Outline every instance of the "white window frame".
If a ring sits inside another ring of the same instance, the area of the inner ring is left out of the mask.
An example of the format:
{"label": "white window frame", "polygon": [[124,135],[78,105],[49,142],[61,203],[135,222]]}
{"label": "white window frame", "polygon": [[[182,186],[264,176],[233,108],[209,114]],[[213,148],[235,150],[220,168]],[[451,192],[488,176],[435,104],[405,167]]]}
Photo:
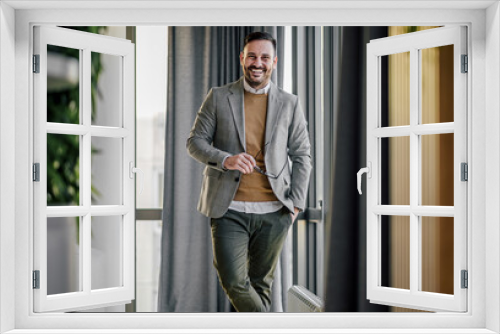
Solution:
{"label": "white window frame", "polygon": [[[44,26],[35,26],[34,31],[34,54],[38,54],[40,59],[39,73],[33,74],[34,90],[34,161],[40,164],[40,180],[34,184],[34,270],[39,270],[40,276],[39,289],[34,289],[34,308],[36,312],[59,311],[70,311],[88,309],[94,306],[129,304],[135,295],[135,212],[134,175],[130,169],[135,166],[135,99],[134,95],[135,79],[135,46],[128,40],[56,27]],[[55,45],[80,50],[79,64],[80,68],[80,124],[47,123],[47,45]],[[79,246],[80,250],[79,277],[79,290],[75,292],[48,295],[47,282],[48,277],[47,266],[47,219],[53,217],[71,217],[80,219]],[[79,135],[80,141],[80,204],[71,206],[47,206],[47,134]],[[91,238],[92,217],[120,216],[121,244],[119,252],[120,286],[103,289],[92,289]],[[91,94],[90,90],[91,74],[91,52],[116,56],[120,64],[119,80],[121,85],[118,100],[119,126],[100,126],[92,125],[91,114]],[[113,205],[92,205],[91,200],[91,148],[92,138],[105,138],[121,140],[121,151],[116,165],[120,170],[115,172],[121,175],[119,192],[121,200]]]}
{"label": "white window frame", "polygon": [[[461,73],[461,56],[467,54],[466,45],[466,27],[456,25],[378,39],[370,42],[367,47],[367,161],[371,169],[371,177],[367,178],[367,274],[367,297],[373,303],[434,311],[453,311],[464,312],[467,308],[467,290],[461,287],[461,270],[467,270],[467,238],[466,234],[467,182],[462,182],[460,175],[461,163],[467,163],[466,131],[467,91],[467,73]],[[446,123],[422,124],[421,119],[422,109],[422,85],[421,81],[422,61],[421,50],[453,44],[453,55],[454,121]],[[454,234],[453,239],[453,294],[434,293],[422,291],[422,259],[421,220],[423,216],[438,217],[453,217]],[[434,206],[422,205],[421,200],[422,194],[421,165],[422,135],[450,133],[454,134],[453,159],[454,206]],[[382,126],[381,119],[380,84],[381,56],[409,52],[409,75],[410,85],[409,114],[410,124],[403,126]],[[409,217],[409,290],[382,286],[381,249],[382,245],[381,226],[383,215],[404,216]],[[382,181],[380,168],[382,159],[380,148],[382,138],[401,137],[409,139],[409,177],[410,181],[408,205],[388,205],[380,202]]]}
{"label": "white window frame", "polygon": [[[500,13],[498,1],[430,2],[399,2],[372,1],[366,9],[366,2],[274,2],[272,7],[267,1],[265,14],[251,2],[236,2],[220,4],[216,2],[198,2],[195,10],[189,1],[182,4],[175,2],[129,2],[125,3],[145,10],[127,9],[102,10],[102,7],[118,6],[116,2],[81,1],[76,3],[39,1],[33,2],[11,1],[0,3],[0,67],[2,71],[0,91],[1,102],[0,143],[0,178],[2,182],[0,202],[1,221],[0,230],[0,291],[2,299],[0,304],[1,330],[6,331],[16,329],[12,333],[42,333],[44,329],[66,328],[60,332],[68,333],[77,328],[92,328],[87,332],[102,333],[107,329],[128,329],[128,333],[144,333],[144,330],[129,330],[142,325],[152,328],[166,328],[163,333],[249,333],[243,328],[262,328],[258,332],[279,333],[284,328],[299,328],[299,333],[342,333],[341,328],[359,328],[349,333],[388,333],[390,328],[399,333],[452,333],[461,328],[468,333],[494,333],[500,331],[500,265],[499,261],[500,179],[498,168],[500,161],[500,119],[498,111],[500,107]],[[33,314],[31,282],[32,255],[32,185],[30,179],[33,129],[32,116],[30,69],[31,59],[32,25],[37,24],[105,25],[137,25],[154,23],[169,25],[314,25],[402,25],[466,24],[469,29],[469,86],[468,145],[470,154],[468,204],[469,237],[468,251],[471,255],[468,265],[470,271],[468,295],[469,311],[464,314],[443,313],[429,314],[368,314],[364,313],[247,315],[241,314],[78,314]],[[179,328],[192,328],[188,332]]]}

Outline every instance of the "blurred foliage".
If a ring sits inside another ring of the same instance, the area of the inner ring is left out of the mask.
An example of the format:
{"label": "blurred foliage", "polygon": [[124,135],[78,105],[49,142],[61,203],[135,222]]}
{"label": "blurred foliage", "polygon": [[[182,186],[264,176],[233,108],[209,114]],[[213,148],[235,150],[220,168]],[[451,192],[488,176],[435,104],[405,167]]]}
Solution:
{"label": "blurred foliage", "polygon": [[[47,205],[80,205],[79,169],[80,141],[79,136],[71,135],[56,135],[48,134],[47,139]],[[76,85],[47,93],[47,122],[73,124],[80,124],[80,86]],[[93,52],[91,56],[91,92],[92,120],[95,116],[97,99],[99,93],[97,84],[103,69],[99,53]],[[80,49],[75,49],[49,45],[47,51],[56,53],[80,60]],[[98,34],[102,34],[106,27],[64,27],[71,29]],[[92,196],[98,195],[96,189],[92,186]],[[96,152],[93,148],[92,153]]]}
{"label": "blurred foliage", "polygon": [[79,136],[71,135],[67,135],[47,134],[47,163],[47,205],[79,205]]}

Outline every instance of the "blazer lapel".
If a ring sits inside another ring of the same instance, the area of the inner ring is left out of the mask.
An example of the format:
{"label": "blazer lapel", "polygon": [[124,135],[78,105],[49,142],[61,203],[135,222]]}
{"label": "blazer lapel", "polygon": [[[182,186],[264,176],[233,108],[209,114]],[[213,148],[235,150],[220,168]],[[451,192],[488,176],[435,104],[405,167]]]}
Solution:
{"label": "blazer lapel", "polygon": [[281,111],[283,103],[279,98],[278,94],[278,90],[274,83],[271,82],[271,85],[268,96],[268,104],[267,111],[266,124],[265,143],[267,144],[271,142],[276,127],[276,123],[279,118],[279,115]]}
{"label": "blazer lapel", "polygon": [[243,83],[243,77],[239,80],[229,89],[231,93],[228,97],[229,103],[232,111],[235,124],[240,142],[246,152],[245,130],[244,113],[244,106]]}

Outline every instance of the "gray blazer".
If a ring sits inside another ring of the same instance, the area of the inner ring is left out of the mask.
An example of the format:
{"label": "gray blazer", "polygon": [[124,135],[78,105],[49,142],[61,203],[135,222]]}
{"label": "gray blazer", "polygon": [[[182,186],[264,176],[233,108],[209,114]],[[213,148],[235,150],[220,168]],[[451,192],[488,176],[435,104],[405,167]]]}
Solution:
{"label": "gray blazer", "polygon": [[[200,212],[209,217],[218,218],[224,215],[234,197],[239,185],[240,171],[223,170],[222,163],[225,156],[243,153],[246,149],[244,115],[244,91],[242,78],[225,86],[211,89],[201,107],[198,113],[187,141],[187,150],[190,156],[206,165],[203,174],[203,181],[198,206]],[[278,178],[268,178],[275,195],[292,213],[295,207],[304,210],[311,169],[310,144],[306,121],[296,96],[288,93],[277,87],[272,82],[268,95],[268,104],[265,139],[266,146],[265,161],[267,171],[276,175],[281,172]]]}

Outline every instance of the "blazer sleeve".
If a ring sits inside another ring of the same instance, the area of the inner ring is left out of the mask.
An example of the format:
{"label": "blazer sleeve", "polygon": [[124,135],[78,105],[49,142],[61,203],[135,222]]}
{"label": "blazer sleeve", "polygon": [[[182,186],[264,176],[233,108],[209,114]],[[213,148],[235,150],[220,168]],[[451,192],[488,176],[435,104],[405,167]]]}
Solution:
{"label": "blazer sleeve", "polygon": [[222,166],[225,157],[230,156],[231,154],[216,148],[212,144],[217,127],[216,99],[214,89],[211,89],[199,110],[196,117],[188,139],[186,145],[187,151],[190,156],[196,160],[213,168],[223,171],[225,171]]}
{"label": "blazer sleeve", "polygon": [[307,128],[307,123],[303,112],[300,105],[298,97],[297,96],[295,103],[292,120],[289,131],[288,146],[288,154],[292,163],[290,198],[292,200],[295,207],[302,211],[305,209],[310,176],[312,169],[309,134]]}

